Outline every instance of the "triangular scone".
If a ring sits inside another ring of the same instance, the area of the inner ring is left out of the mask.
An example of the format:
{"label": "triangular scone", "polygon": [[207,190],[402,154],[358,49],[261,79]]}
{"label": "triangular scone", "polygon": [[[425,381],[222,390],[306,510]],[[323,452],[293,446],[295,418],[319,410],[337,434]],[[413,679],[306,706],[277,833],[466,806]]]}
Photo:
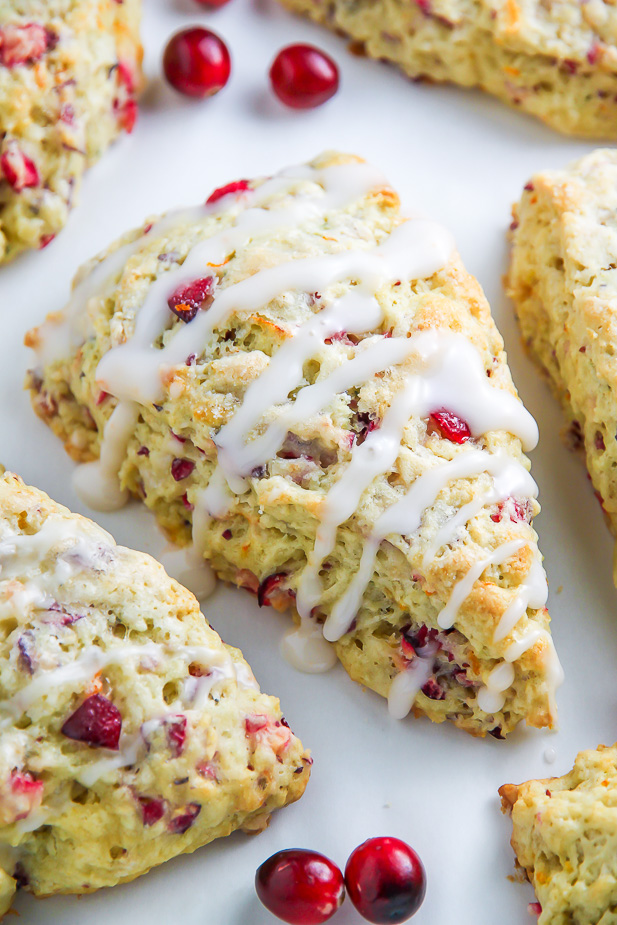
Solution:
{"label": "triangular scone", "polygon": [[28,335],[40,363],[29,379],[35,409],[65,441],[68,452],[79,460],[102,458],[77,470],[78,489],[92,505],[111,507],[124,501],[118,482],[153,509],[165,530],[180,544],[194,543],[221,576],[253,591],[261,604],[295,607],[302,617],[301,629],[285,642],[289,657],[312,671],[329,666],[334,655],[321,630],[353,678],[390,698],[392,714],[402,717],[411,707],[437,721],[448,718],[474,734],[506,735],[521,718],[538,727],[554,723],[553,691],[560,672],[548,630],[547,589],[531,519],[538,509],[521,442],[532,447],[537,437],[535,424],[516,396],[500,338],[479,284],[465,271],[447,232],[427,219],[404,220],[397,196],[376,169],[349,156],[330,154],[262,181],[239,181],[213,193],[204,207],[169,215],[127,236],[82,271],[68,309]]}
{"label": "triangular scone", "polygon": [[539,916],[538,925],[612,925],[616,921],[617,893],[617,746],[601,746],[596,750],[580,752],[571,771],[562,777],[532,780],[518,786],[509,784],[500,788],[503,810],[512,815],[513,831],[511,842],[518,863],[525,871],[536,892],[540,908],[533,909]]}
{"label": "triangular scone", "polygon": [[446,0],[409,0],[403,3],[392,0],[282,0],[284,5],[354,39],[352,51],[397,64],[413,79],[454,83],[467,87],[480,87],[517,109],[530,113],[563,133],[602,139],[617,138],[617,34],[612,4],[603,0],[591,4],[562,0]]}
{"label": "triangular scone", "polygon": [[[567,169],[536,174],[526,186],[520,202],[513,209],[511,264],[507,283],[509,295],[513,298],[525,345],[543,370],[566,413],[569,422],[568,443],[585,454],[587,468],[611,530],[617,537],[617,381],[614,356],[617,344],[617,277],[617,150],[598,150],[573,163]],[[617,558],[613,577],[617,584]]]}
{"label": "triangular scone", "polygon": [[224,645],[202,616],[196,599],[149,556],[116,545],[110,535],[87,519],[68,511],[10,473],[0,477],[0,915],[7,909],[17,884],[37,895],[86,892],[132,879],[174,856],[191,851],[238,828],[257,832],[265,826],[271,811],[301,797],[307,782],[311,760],[282,717],[277,699],[262,694],[239,650]]}
{"label": "triangular scone", "polygon": [[5,0],[0,5],[0,263],[10,259],[25,248],[43,248],[65,224],[71,206],[75,203],[82,175],[121,131],[131,131],[137,114],[134,95],[141,82],[141,48],[138,30],[142,0],[19,0]]}

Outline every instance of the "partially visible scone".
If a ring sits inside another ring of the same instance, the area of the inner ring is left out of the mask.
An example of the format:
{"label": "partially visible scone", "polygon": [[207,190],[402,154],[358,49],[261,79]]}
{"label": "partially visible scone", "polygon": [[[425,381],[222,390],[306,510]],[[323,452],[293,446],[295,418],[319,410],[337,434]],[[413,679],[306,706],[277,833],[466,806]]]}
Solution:
{"label": "partially visible scone", "polygon": [[[563,169],[536,174],[526,186],[520,202],[513,210],[511,263],[507,283],[508,293],[514,301],[524,343],[546,376],[568,417],[570,445],[584,452],[590,477],[612,532],[617,535],[617,297],[617,150],[598,150]],[[617,568],[613,571],[617,584]]]}
{"label": "partially visible scone", "polygon": [[0,917],[7,909],[17,885],[38,895],[86,892],[130,880],[174,856],[190,851],[238,828],[257,832],[266,825],[271,811],[301,797],[307,782],[311,760],[281,715],[278,700],[261,693],[239,650],[224,645],[200,612],[197,601],[150,557],[116,545],[110,535],[87,519],[69,512],[10,473],[0,477]]}
{"label": "partially visible scone", "polygon": [[561,674],[548,629],[547,586],[531,520],[539,508],[521,444],[533,446],[538,428],[515,394],[502,344],[481,289],[463,267],[447,231],[428,220],[403,216],[397,196],[377,170],[349,156],[329,154],[265,180],[235,182],[211,195],[206,205],[163,217],[126,236],[81,271],[70,305],[28,336],[40,363],[29,379],[35,411],[61,436],[70,455],[86,464],[77,471],[78,489],[92,506],[118,507],[130,492],[144,500],[176,543],[194,545],[220,575],[257,594],[259,603],[292,608],[302,625],[285,643],[289,657],[309,670],[324,669],[338,657],[352,677],[389,698],[392,714],[401,717],[412,708],[436,721],[449,719],[473,734],[503,736],[523,718],[540,727],[555,721],[554,691]]}
{"label": "partially visible scone", "polygon": [[448,81],[467,87],[480,87],[514,107],[534,115],[561,132],[600,139],[617,138],[617,14],[611,0],[578,3],[571,0],[365,0],[281,0],[286,6],[351,37],[369,56],[395,63],[415,80]]}
{"label": "partially visible scone", "polygon": [[77,198],[82,175],[121,131],[132,131],[137,111],[135,95],[141,84],[141,51],[139,29],[141,0],[1,0],[0,5],[0,263],[11,259],[23,249],[44,247],[66,223],[68,213]]}
{"label": "partially visible scone", "polygon": [[614,925],[617,918],[617,747],[600,746],[597,750],[580,752],[571,771],[562,777],[532,780],[517,786],[509,784],[500,787],[503,811],[511,814],[513,826],[512,843],[518,865],[525,870],[539,901],[539,925]]}

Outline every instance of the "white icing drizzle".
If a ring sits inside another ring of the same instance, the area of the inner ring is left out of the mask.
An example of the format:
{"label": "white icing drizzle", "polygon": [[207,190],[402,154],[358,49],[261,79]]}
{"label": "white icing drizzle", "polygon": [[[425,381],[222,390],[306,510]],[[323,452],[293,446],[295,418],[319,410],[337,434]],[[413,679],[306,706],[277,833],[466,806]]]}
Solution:
{"label": "white icing drizzle", "polygon": [[553,747],[547,747],[544,752],[543,756],[546,763],[551,764],[555,762],[557,755],[556,749]]}
{"label": "white icing drizzle", "polygon": [[[403,497],[388,508],[377,520],[366,541],[358,570],[344,593],[337,601],[324,626],[324,636],[332,641],[341,637],[347,630],[356,613],[373,572],[375,560],[380,543],[390,534],[411,535],[419,528],[424,513],[436,500],[440,492],[449,484],[457,479],[476,476],[486,471],[502,476],[504,485],[510,484],[512,478],[527,479],[532,482],[531,478],[521,465],[501,453],[489,454],[483,451],[473,449],[457,454],[452,461],[440,461],[417,478]],[[441,628],[452,626],[458,607],[453,602],[442,618],[443,610],[439,618]],[[477,577],[481,574],[487,564],[485,559]],[[519,540],[517,548],[524,545],[524,540]],[[462,593],[462,587],[455,599]]]}
{"label": "white icing drizzle", "polygon": [[[155,402],[162,392],[161,374],[169,367],[185,361],[188,355],[207,343],[217,325],[222,324],[233,312],[254,310],[287,289],[301,286],[296,270],[302,266],[309,288],[317,284],[310,272],[316,261],[311,259],[294,261],[277,268],[267,278],[265,270],[219,292],[207,312],[198,313],[191,323],[177,328],[171,341],[160,350],[153,344],[171,323],[167,300],[178,286],[204,275],[208,268],[223,264],[229,253],[243,246],[256,234],[277,231],[320,217],[357,199],[385,183],[383,176],[367,164],[345,164],[314,170],[304,166],[289,169],[261,185],[248,198],[251,207],[239,212],[233,226],[214,235],[192,248],[181,266],[162,274],[151,287],[137,315],[134,333],[130,340],[113,348],[103,356],[97,369],[97,383],[121,401],[115,412],[118,426],[105,433],[101,448],[101,459],[105,455],[107,462],[88,464],[74,475],[74,488],[84,501],[97,509],[114,509],[127,500],[117,484],[117,472],[125,455],[138,413],[136,402]],[[316,195],[299,195],[277,208],[259,208],[276,193],[287,194],[304,181],[312,181],[319,191]],[[336,279],[350,263],[340,263],[349,252],[320,259],[325,267],[323,279]],[[438,225],[419,222],[427,238],[438,238]],[[74,306],[67,312],[68,326],[74,325],[79,300],[76,295]],[[453,246],[444,231],[440,242],[433,240],[433,246],[449,247],[446,260]],[[168,221],[181,221],[175,212]],[[96,479],[101,479],[102,488],[97,490]],[[425,244],[424,254],[430,251],[431,244]],[[291,284],[285,288],[285,272]],[[255,286],[262,287],[258,299]],[[112,479],[114,462],[116,482]],[[386,256],[392,247],[385,247]]]}
{"label": "white icing drizzle", "polygon": [[[0,538],[0,585],[3,591],[0,610],[21,614],[31,608],[44,609],[52,605],[66,583],[88,568],[95,570],[106,567],[113,554],[114,541],[108,533],[95,525],[79,521],[57,514],[50,514],[35,534],[19,534],[6,531]],[[44,562],[54,557],[45,569],[41,567]]]}
{"label": "white icing drizzle", "polygon": [[534,555],[529,571],[523,583],[519,586],[515,599],[501,617],[493,637],[495,642],[501,641],[509,634],[529,607],[533,609],[539,609],[545,606],[548,598],[548,585],[545,571],[539,558]]}
{"label": "white icing drizzle", "polygon": [[107,293],[134,254],[145,244],[178,223],[199,220],[205,213],[204,206],[193,209],[174,210],[152,225],[149,232],[140,234],[133,240],[119,247],[97,263],[79,281],[74,287],[69,301],[63,310],[50,316],[39,329],[39,339],[35,351],[41,367],[68,357],[73,349],[79,346],[93,331],[87,309],[92,297],[99,299]]}
{"label": "white icing drizzle", "polygon": [[75,775],[76,780],[85,787],[91,787],[102,777],[109,773],[124,767],[134,765],[145,756],[147,750],[145,742],[141,733],[130,735],[121,734],[117,753],[112,756],[102,758],[79,769]]}
{"label": "white icing drizzle", "polygon": [[[69,685],[74,686],[88,682],[99,672],[111,665],[120,665],[132,660],[142,662],[147,668],[178,657],[187,663],[198,662],[208,670],[216,672],[217,679],[229,678],[244,686],[244,682],[237,676],[232,659],[224,650],[217,651],[204,646],[171,646],[148,642],[142,645],[136,644],[118,645],[106,650],[96,646],[87,647],[72,661],[55,669],[43,671],[13,696],[0,702],[0,713],[6,714],[9,722],[18,719],[37,701],[47,696],[52,690]],[[0,726],[8,722],[0,720]]]}
{"label": "white icing drizzle", "polygon": [[506,560],[515,555],[520,549],[526,545],[526,541],[521,538],[504,543],[487,556],[475,562],[464,576],[455,584],[448,600],[438,617],[438,624],[441,629],[447,629],[453,626],[460,608],[485,570],[491,566],[503,564]]}
{"label": "white icing drizzle", "polygon": [[478,704],[483,711],[490,714],[501,710],[505,701],[505,691],[510,688],[514,680],[515,676],[514,668],[510,663],[502,662],[497,665],[488,676],[486,684],[478,691],[477,700]]}
{"label": "white icing drizzle", "polygon": [[105,531],[88,523],[87,527],[81,521],[52,513],[45,520],[38,531],[32,534],[5,532],[0,539],[0,580],[8,580],[21,577],[27,572],[37,568],[52,554],[57,560],[55,564],[55,580],[59,584],[67,580],[87,565],[93,566],[100,558],[100,552],[102,544],[114,545],[112,537]]}
{"label": "white icing drizzle", "polygon": [[403,719],[408,715],[419,692],[433,674],[435,656],[438,648],[435,643],[429,643],[416,651],[416,656],[405,670],[396,675],[391,684],[388,696],[388,709],[391,716],[396,719]]}
{"label": "white icing drizzle", "polygon": [[[297,603],[303,624],[287,636],[282,648],[296,664],[309,651],[314,665],[333,662],[317,639],[309,614],[324,594],[319,575],[323,561],[334,549],[337,528],[356,513],[363,494],[375,478],[388,473],[396,463],[408,419],[445,408],[467,422],[474,437],[502,429],[519,437],[525,450],[536,445],[537,425],[515,396],[490,384],[477,350],[463,336],[433,329],[403,338],[366,337],[349,359],[312,384],[302,387],[304,363],[322,350],[325,340],[342,331],[361,334],[376,329],[384,318],[375,294],[387,284],[430,276],[447,263],[453,246],[450,236],[434,224],[418,218],[402,223],[379,246],[288,261],[217,291],[208,309],[166,335],[172,321],[166,301],[176,288],[223,264],[231,252],[245,246],[253,237],[315,220],[317,229],[329,209],[345,207],[385,181],[366,165],[349,164],[323,169],[291,168],[244,196],[230,211],[232,222],[192,249],[181,266],[164,273],[151,286],[137,315],[133,336],[104,355],[97,370],[97,384],[120,400],[104,432],[100,462],[81,469],[76,482],[90,504],[117,506],[126,498],[116,480],[142,404],[158,401],[164,393],[163,380],[172,367],[185,362],[188,355],[208,348],[212,334],[234,314],[255,311],[287,291],[321,292],[346,279],[357,284],[344,296],[332,301],[296,329],[270,360],[265,372],[248,388],[241,406],[216,437],[218,462],[210,484],[197,495],[193,517],[194,549],[204,551],[211,518],[225,515],[237,495],[249,490],[249,474],[277,453],[293,425],[323,411],[337,395],[396,365],[406,364],[402,384],[378,429],[352,450],[351,459],[326,496],[314,549],[301,577]],[[525,469],[505,454],[465,447],[450,460],[438,460],[419,476],[408,491],[379,516],[369,533],[356,575],[336,602],[323,628],[324,638],[333,642],[347,632],[371,579],[380,543],[389,535],[409,536],[420,528],[425,513],[453,480],[488,474],[492,480],[483,495],[462,507],[438,530],[424,556],[425,566],[483,507],[511,497],[536,497],[535,484]],[[438,619],[440,628],[452,627],[461,605],[486,568],[502,562],[525,546],[525,539],[513,539],[473,565],[456,584]],[[545,605],[547,583],[538,558],[496,628],[495,642],[508,636],[528,608]],[[479,696],[480,707],[493,710],[515,677],[510,663],[534,643],[533,631],[507,648],[505,661],[494,668]],[[398,715],[410,707],[433,657],[427,654],[393,682],[391,711]],[[77,303],[87,292],[75,295],[69,315],[78,316]],[[107,270],[96,268],[101,280],[117,270],[115,266]],[[551,684],[560,674],[554,665],[549,670]],[[406,368],[415,355],[416,370]],[[287,398],[300,385],[294,401]],[[268,201],[280,194],[282,203]]]}

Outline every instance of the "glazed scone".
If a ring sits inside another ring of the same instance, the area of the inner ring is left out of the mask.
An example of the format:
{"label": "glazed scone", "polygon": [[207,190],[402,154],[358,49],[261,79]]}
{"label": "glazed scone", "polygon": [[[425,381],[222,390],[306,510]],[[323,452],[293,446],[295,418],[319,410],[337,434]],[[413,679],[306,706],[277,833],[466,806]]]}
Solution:
{"label": "glazed scone", "polygon": [[351,157],[327,153],[309,165],[288,169],[265,181],[238,181],[210,195],[207,205],[154,220],[123,238],[81,271],[69,307],[27,335],[40,364],[29,379],[35,409],[63,440],[73,458],[88,462],[77,471],[77,488],[92,506],[121,505],[129,492],[145,501],[174,542],[194,545],[220,576],[256,593],[259,603],[291,608],[301,626],[284,644],[289,657],[309,670],[325,669],[339,656],[351,677],[387,697],[397,717],[414,708],[437,722],[448,718],[474,734],[504,736],[522,718],[539,727],[554,723],[553,691],[560,675],[548,629],[547,586],[530,518],[537,512],[536,488],[521,450],[537,440],[537,427],[516,396],[500,338],[479,284],[465,272],[446,230],[424,219],[404,220],[397,196],[377,170]]}
{"label": "glazed scone", "polygon": [[414,80],[445,81],[468,87],[480,87],[514,107],[538,117],[552,127],[565,133],[600,139],[617,138],[617,12],[611,0],[582,3],[571,0],[451,0],[282,0],[284,5],[354,39],[355,50],[398,65]]}
{"label": "glazed scone", "polygon": [[77,199],[82,175],[121,131],[132,131],[138,109],[134,97],[141,84],[141,50],[139,28],[141,0],[0,0],[0,263],[9,260],[24,249],[44,247],[66,223],[68,212]]}
{"label": "glazed scone", "polygon": [[[507,283],[508,293],[514,301],[524,343],[545,375],[567,414],[569,444],[584,452],[588,471],[613,534],[617,536],[617,381],[614,356],[617,344],[617,151],[599,149],[562,170],[544,172],[533,177],[526,186],[519,204],[513,210],[511,261]],[[613,575],[617,584],[617,563]]]}
{"label": "glazed scone", "polygon": [[277,700],[262,693],[240,651],[224,645],[202,616],[196,599],[148,556],[116,545],[108,533],[7,473],[0,478],[0,917],[7,909],[17,885],[37,895],[86,892],[132,879],[176,855],[189,852],[238,828],[257,832],[266,825],[271,811],[299,798],[306,787],[311,759],[285,723]]}
{"label": "glazed scone", "polygon": [[511,814],[513,825],[512,844],[518,864],[525,870],[539,901],[533,911],[539,913],[538,925],[613,925],[617,920],[617,854],[615,848],[617,828],[617,746],[601,746],[596,750],[580,752],[571,771],[562,777],[529,781],[518,786],[509,784],[500,788],[503,811]]}

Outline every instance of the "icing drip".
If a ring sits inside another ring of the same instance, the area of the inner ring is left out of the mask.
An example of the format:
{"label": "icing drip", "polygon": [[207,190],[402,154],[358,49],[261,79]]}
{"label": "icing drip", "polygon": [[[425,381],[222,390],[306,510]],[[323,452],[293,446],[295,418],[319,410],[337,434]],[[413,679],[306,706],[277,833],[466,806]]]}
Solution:
{"label": "icing drip", "polygon": [[549,747],[545,749],[543,757],[546,763],[551,764],[555,762],[557,755],[555,748]]}
{"label": "icing drip", "polygon": [[331,669],[337,662],[336,650],[325,640],[320,626],[308,620],[303,620],[300,626],[290,629],[284,636],[280,646],[281,652],[288,662],[295,668],[306,673],[321,673]]}
{"label": "icing drip", "polygon": [[129,497],[128,491],[120,487],[119,478],[119,471],[126,455],[128,443],[133,433],[139,417],[139,408],[135,402],[120,402],[113,411],[105,426],[100,448],[100,456],[98,460],[79,465],[73,474],[73,487],[83,502],[96,510],[109,512],[119,509],[125,505]]}
{"label": "icing drip", "polygon": [[175,548],[167,549],[159,556],[159,560],[166,570],[168,575],[174,578],[195,595],[198,600],[204,600],[210,596],[216,588],[216,577],[210,566],[204,561],[202,556],[194,549],[187,550]]}
{"label": "icing drip", "polygon": [[388,709],[391,716],[396,719],[403,719],[409,713],[418,694],[433,673],[435,656],[437,651],[437,644],[431,643],[418,649],[416,655],[405,670],[399,673],[392,681],[388,695]]}

